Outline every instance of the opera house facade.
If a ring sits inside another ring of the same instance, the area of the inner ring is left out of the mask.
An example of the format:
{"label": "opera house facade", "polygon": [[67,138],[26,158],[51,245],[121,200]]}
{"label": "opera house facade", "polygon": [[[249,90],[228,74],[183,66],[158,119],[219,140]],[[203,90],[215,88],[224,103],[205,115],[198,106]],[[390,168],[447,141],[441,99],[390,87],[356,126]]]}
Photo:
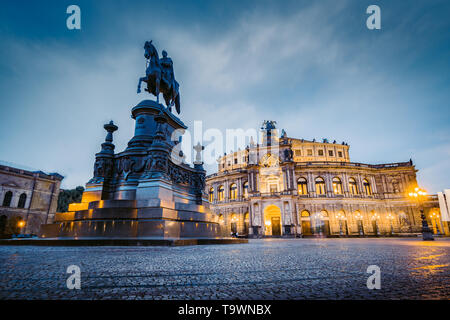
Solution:
{"label": "opera house facade", "polygon": [[[412,161],[383,164],[368,164],[351,162],[348,143],[329,142],[325,138],[320,142],[288,137],[284,129],[280,138],[274,121],[264,121],[261,131],[262,143],[256,145],[252,140],[246,149],[223,155],[218,160],[218,172],[207,176],[206,187],[211,208],[218,216],[219,221],[224,227],[225,233],[253,237],[277,236],[290,237],[321,236],[325,237],[411,235],[421,233],[422,222],[418,203],[413,202],[408,196],[408,191],[417,186],[416,169]],[[439,205],[437,196],[431,195],[422,204],[428,223],[435,233],[446,233],[448,226],[443,226],[439,218]]]}

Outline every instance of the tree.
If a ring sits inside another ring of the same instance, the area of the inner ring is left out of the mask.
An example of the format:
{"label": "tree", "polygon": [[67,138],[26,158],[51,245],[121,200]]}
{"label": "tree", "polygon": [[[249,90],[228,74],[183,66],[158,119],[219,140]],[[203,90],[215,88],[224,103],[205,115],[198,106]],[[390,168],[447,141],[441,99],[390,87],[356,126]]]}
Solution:
{"label": "tree", "polygon": [[80,203],[82,198],[82,195],[85,189],[81,186],[79,186],[74,189],[62,189],[59,194],[58,201],[57,212],[66,212],[68,209],[69,204],[74,203]]}

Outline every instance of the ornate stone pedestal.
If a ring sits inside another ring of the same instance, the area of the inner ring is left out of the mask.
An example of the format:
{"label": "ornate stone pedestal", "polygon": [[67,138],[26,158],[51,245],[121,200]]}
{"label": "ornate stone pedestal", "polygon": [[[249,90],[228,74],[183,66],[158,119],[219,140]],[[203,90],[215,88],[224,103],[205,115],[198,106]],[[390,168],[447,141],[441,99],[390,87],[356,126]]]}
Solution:
{"label": "ornate stone pedestal", "polygon": [[221,232],[217,217],[211,212],[204,192],[205,180],[205,172],[200,162],[193,168],[182,162],[183,158],[179,145],[183,132],[187,127],[164,106],[151,100],[144,100],[132,109],[132,118],[136,120],[134,137],[129,141],[128,146],[123,152],[115,154],[112,135],[117,128],[112,122],[104,126],[108,133],[101,151],[97,154],[94,169],[94,176],[87,184],[81,203],[71,204],[68,212],[56,214],[54,223],[42,226],[40,238],[48,238],[90,239],[95,238],[127,238],[131,239],[154,238],[163,239],[176,238],[220,238]]}

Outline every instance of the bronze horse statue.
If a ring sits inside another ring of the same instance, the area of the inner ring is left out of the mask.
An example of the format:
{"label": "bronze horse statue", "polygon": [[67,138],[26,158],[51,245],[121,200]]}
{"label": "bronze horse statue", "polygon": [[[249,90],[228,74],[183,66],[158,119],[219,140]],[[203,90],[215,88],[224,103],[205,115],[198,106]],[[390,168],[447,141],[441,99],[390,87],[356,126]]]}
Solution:
{"label": "bronze horse statue", "polygon": [[144,56],[147,60],[146,76],[139,78],[137,93],[141,93],[141,83],[143,82],[147,83],[147,87],[145,90],[157,97],[157,101],[159,104],[159,93],[162,93],[167,107],[171,111],[172,106],[175,106],[177,113],[180,114],[180,105],[179,86],[174,77],[172,60],[167,57],[167,53],[163,50],[163,57],[161,60],[156,49],[153,45],[151,41],[147,41],[144,46],[145,52]]}

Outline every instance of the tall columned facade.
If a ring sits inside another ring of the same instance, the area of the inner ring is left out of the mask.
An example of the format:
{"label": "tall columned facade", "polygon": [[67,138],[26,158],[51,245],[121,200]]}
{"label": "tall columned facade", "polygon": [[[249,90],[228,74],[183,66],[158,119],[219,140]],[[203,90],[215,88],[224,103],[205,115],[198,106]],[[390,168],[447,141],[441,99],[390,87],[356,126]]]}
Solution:
{"label": "tall columned facade", "polygon": [[[410,161],[375,165],[351,162],[349,154],[349,146],[345,143],[330,142],[324,139],[320,142],[288,137],[285,131],[280,138],[274,121],[265,121],[261,129],[263,143],[257,144],[252,143],[245,149],[225,155],[218,160],[218,172],[207,177],[205,190],[209,197],[211,208],[217,215],[227,233],[252,236],[363,236],[408,235],[421,232],[421,221],[419,207],[408,198],[408,191],[417,186],[415,165]],[[437,196],[429,196],[423,205],[427,218],[439,213],[439,204]],[[435,233],[448,233],[448,226],[441,223],[429,221],[434,227]]]}

